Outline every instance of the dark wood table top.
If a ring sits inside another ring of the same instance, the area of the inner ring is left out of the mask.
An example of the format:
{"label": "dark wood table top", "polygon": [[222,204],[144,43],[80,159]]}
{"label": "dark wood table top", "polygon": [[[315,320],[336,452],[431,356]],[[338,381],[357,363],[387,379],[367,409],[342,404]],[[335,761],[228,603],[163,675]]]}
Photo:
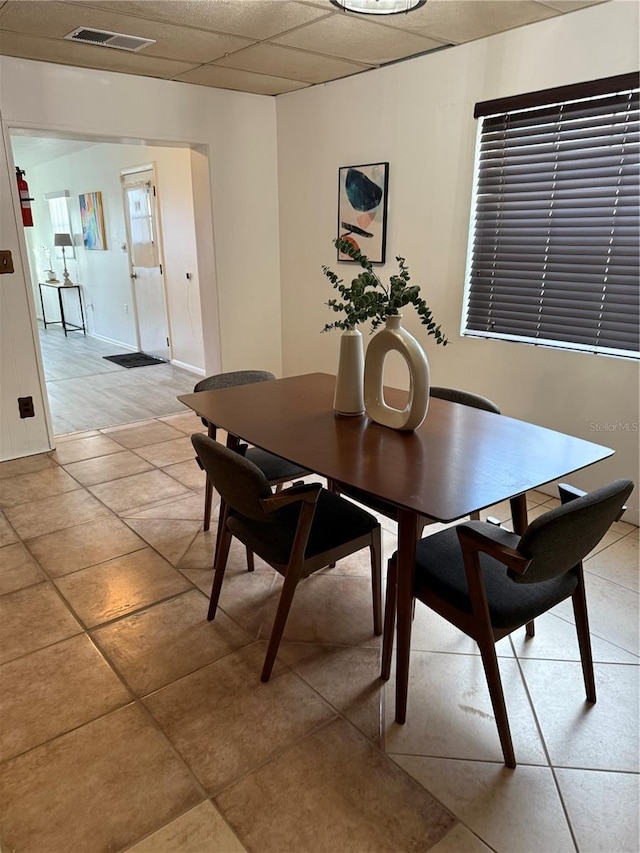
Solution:
{"label": "dark wood table top", "polygon": [[[215,425],[253,444],[327,477],[343,481],[406,508],[447,523],[583,468],[614,454],[612,449],[522,421],[432,397],[425,422],[416,432],[403,433],[371,422],[367,416],[337,418],[333,411],[334,375],[315,373],[266,382],[180,396],[179,400]],[[406,394],[387,388],[387,402],[402,406]]]}

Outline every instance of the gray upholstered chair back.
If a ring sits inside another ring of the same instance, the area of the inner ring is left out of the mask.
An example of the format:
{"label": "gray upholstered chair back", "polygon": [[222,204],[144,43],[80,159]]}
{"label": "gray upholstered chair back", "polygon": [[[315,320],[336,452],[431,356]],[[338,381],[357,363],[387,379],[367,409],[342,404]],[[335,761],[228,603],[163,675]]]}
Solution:
{"label": "gray upholstered chair back", "polygon": [[267,515],[261,505],[261,499],[268,497],[272,494],[268,481],[262,471],[254,464],[239,453],[224,446],[204,434],[193,434],[191,439],[197,455],[214,487],[231,509],[256,521],[266,520]]}
{"label": "gray upholstered chair back", "polygon": [[564,573],[580,563],[598,543],[619,515],[625,502],[633,490],[633,482],[627,479],[618,479],[610,484],[560,506],[533,520],[521,538],[518,549],[522,554],[533,560],[523,575],[510,572],[510,578],[519,583],[533,583],[543,581]]}
{"label": "gray upholstered chair back", "polygon": [[247,370],[241,371],[228,372],[207,377],[197,382],[194,388],[194,392],[213,390],[266,381],[275,380],[275,375],[271,372],[259,370]]}
{"label": "gray upholstered chair back", "polygon": [[458,403],[497,414],[501,414],[500,409],[489,399],[477,394],[467,391],[439,386],[431,386],[430,391],[430,396],[436,398],[445,400],[451,402]]}

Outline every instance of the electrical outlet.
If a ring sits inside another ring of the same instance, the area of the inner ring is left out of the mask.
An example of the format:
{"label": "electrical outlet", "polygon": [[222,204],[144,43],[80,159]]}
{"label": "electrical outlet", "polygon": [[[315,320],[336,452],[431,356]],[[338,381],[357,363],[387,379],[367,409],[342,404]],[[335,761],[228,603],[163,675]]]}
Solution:
{"label": "electrical outlet", "polygon": [[14,272],[13,264],[12,255],[10,250],[0,250],[0,274],[10,274]]}
{"label": "electrical outlet", "polygon": [[126,302],[123,307],[125,315],[126,314],[128,314],[128,305]]}
{"label": "electrical outlet", "polygon": [[26,418],[35,417],[35,414],[33,402],[33,398],[30,396],[22,398],[18,398],[18,403],[20,418]]}

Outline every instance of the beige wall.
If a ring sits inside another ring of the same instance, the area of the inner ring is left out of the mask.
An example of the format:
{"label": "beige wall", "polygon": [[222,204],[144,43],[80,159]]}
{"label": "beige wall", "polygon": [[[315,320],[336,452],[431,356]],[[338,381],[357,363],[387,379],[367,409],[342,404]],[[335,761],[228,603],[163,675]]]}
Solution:
{"label": "beige wall", "polygon": [[[198,232],[198,256],[206,373],[259,366],[281,374],[281,355],[275,102],[270,98],[158,80],[2,57],[0,61],[0,105],[5,143],[13,127],[94,137],[100,140],[195,146],[191,159],[196,225]],[[41,378],[31,333],[27,302],[34,317],[33,297],[20,267],[11,279],[12,300],[3,317],[3,348],[11,342],[21,374],[18,380],[12,366],[2,366],[0,460],[48,449],[50,442],[43,405],[38,400],[36,417],[27,424],[17,418],[16,393],[40,395]],[[3,246],[25,244],[15,222],[18,212],[13,192],[5,191],[0,198]],[[2,179],[8,189],[13,176],[2,162]],[[210,177],[205,187],[203,157],[209,157]]]}
{"label": "beige wall", "polygon": [[[450,385],[480,392],[495,400],[507,414],[616,448],[615,457],[571,478],[576,485],[589,488],[615,476],[631,476],[638,482],[638,395],[638,364],[630,361],[510,343],[462,338],[459,334],[463,297],[476,135],[473,105],[477,101],[638,70],[638,4],[614,1],[353,78],[277,97],[282,290],[283,366],[285,374],[335,370],[338,346],[336,333],[319,334],[330,313],[323,303],[334,293],[320,271],[327,262],[349,281],[352,266],[336,263],[331,241],[336,229],[337,174],[339,166],[382,161],[390,162],[390,176],[387,259],[406,256],[414,282],[418,284],[452,341],[444,350],[426,338],[414,315],[406,317],[408,329],[426,344],[434,384]],[[390,370],[389,379],[402,384],[405,377],[398,364]],[[630,500],[637,518],[638,489]],[[381,272],[387,276],[395,266],[388,262]]]}

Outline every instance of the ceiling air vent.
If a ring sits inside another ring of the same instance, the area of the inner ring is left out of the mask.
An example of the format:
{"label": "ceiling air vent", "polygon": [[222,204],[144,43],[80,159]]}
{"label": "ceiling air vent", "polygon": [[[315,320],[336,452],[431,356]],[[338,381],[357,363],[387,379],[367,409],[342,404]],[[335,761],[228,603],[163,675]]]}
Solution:
{"label": "ceiling air vent", "polygon": [[139,51],[150,45],[155,43],[155,40],[111,32],[81,27],[64,36],[65,39],[90,44],[128,51]]}

